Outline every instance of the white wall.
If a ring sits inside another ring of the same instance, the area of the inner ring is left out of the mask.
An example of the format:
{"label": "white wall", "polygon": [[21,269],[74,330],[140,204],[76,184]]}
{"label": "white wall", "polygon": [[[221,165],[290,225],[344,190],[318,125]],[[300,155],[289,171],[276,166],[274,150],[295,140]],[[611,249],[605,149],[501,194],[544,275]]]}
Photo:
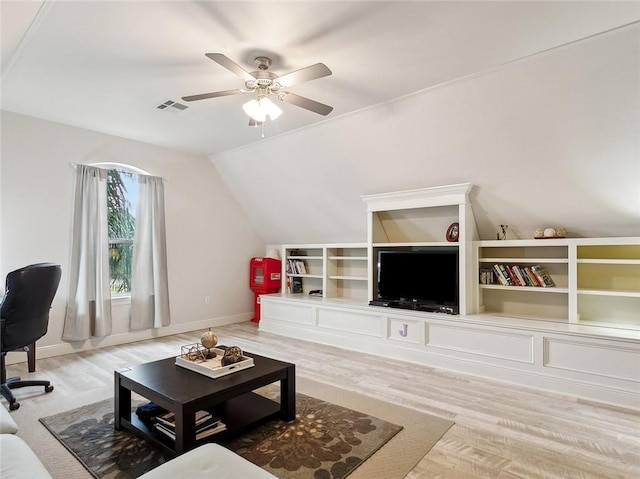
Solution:
{"label": "white wall", "polygon": [[506,67],[451,83],[351,115],[330,119],[318,125],[212,157],[212,161],[267,243],[366,241],[366,213],[360,195],[467,182],[477,185],[471,197],[481,239],[494,239],[500,224],[509,224],[509,238],[531,238],[536,227],[565,226],[572,236],[640,236],[640,26],[635,25],[517,62]]}
{"label": "white wall", "polygon": [[[253,307],[253,297],[248,285],[248,265],[250,257],[264,255],[264,243],[212,166],[206,158],[7,112],[2,112],[1,168],[1,234],[0,274],[3,282],[8,271],[36,262],[51,261],[62,265],[63,277],[52,308],[48,333],[38,344],[38,356],[67,352],[73,348],[88,348],[129,341],[158,334],[192,330],[226,322],[251,319]],[[114,307],[114,329],[112,337],[70,345],[61,341],[69,278],[68,274],[74,171],[69,162],[81,163],[110,162],[127,163],[167,179],[165,194],[171,313],[172,325],[156,332],[128,333],[128,304],[118,303]],[[210,304],[205,304],[204,296],[210,296]]]}

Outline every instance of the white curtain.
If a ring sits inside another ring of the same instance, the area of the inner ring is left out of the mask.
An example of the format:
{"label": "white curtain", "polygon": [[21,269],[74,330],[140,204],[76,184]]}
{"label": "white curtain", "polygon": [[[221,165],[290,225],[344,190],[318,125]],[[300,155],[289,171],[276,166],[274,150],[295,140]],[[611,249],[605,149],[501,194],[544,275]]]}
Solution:
{"label": "white curtain", "polygon": [[130,330],[142,329],[157,328],[170,325],[167,262],[165,224],[164,193],[163,178],[141,175],[138,178],[138,194],[132,264],[131,309]]}
{"label": "white curtain", "polygon": [[62,339],[69,341],[78,341],[85,340],[93,336],[99,337],[110,335],[112,328],[109,266],[108,257],[107,170],[85,165],[77,165],[76,171],[75,194],[73,216],[72,248],[70,266],[70,288]]}

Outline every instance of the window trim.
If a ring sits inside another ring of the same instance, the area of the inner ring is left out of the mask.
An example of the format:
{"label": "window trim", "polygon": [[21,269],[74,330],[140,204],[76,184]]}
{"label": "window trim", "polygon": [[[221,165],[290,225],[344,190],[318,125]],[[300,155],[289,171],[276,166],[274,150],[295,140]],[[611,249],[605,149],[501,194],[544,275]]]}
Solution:
{"label": "window trim", "polygon": [[88,164],[91,166],[102,168],[107,170],[112,169],[123,170],[135,174],[148,176],[152,176],[150,173],[140,168],[130,165],[122,163],[112,162],[100,162]]}

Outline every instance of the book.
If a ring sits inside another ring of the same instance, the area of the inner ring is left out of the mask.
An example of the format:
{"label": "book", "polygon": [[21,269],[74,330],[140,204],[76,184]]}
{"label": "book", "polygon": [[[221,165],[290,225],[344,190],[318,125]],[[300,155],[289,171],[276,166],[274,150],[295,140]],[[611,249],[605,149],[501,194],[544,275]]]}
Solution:
{"label": "book", "polygon": [[208,437],[223,431],[227,429],[225,424],[221,422],[218,426],[209,428],[196,435],[196,440],[199,440],[203,438]]}
{"label": "book", "polygon": [[307,273],[305,264],[304,263],[302,260],[297,260],[296,262],[297,270],[299,274],[305,274]]}
{"label": "book", "polygon": [[488,268],[481,268],[479,271],[479,280],[480,284],[494,284],[494,277],[493,270]]}
{"label": "book", "polygon": [[535,265],[530,268],[543,287],[552,287],[556,286],[552,278],[547,271],[546,268],[540,265]]}
{"label": "book", "polygon": [[[226,425],[220,421],[196,432],[196,441],[220,432],[226,430]],[[175,440],[175,430],[172,429],[157,421],[154,425],[155,429],[170,438]]]}
{"label": "book", "polygon": [[515,283],[511,277],[511,275],[503,264],[499,264],[500,271],[501,271],[507,282],[508,287],[509,286],[515,286]]}
{"label": "book", "polygon": [[[206,410],[201,410],[196,412],[195,418],[196,430],[220,421],[220,419],[214,416]],[[175,417],[174,413],[170,412],[156,417],[156,421],[171,429],[175,429]]]}
{"label": "book", "polygon": [[508,286],[509,285],[507,280],[504,275],[499,265],[495,264],[493,268],[496,274],[495,275],[498,280],[499,283],[504,286]]}
{"label": "book", "polygon": [[527,266],[527,267],[524,268],[525,272],[529,278],[533,285],[533,286],[540,287],[542,286],[537,278],[533,272],[532,272],[531,268]]}
{"label": "book", "polygon": [[523,280],[525,284],[525,286],[532,287],[536,286],[536,284],[532,282],[526,272],[524,267],[522,266],[518,266],[518,271]]}
{"label": "book", "polygon": [[302,278],[298,277],[292,277],[291,280],[291,293],[302,293],[303,291],[303,287]]}
{"label": "book", "polygon": [[519,269],[517,265],[513,265],[509,268],[511,268],[513,275],[514,275],[517,282],[517,285],[522,286],[526,286],[526,281],[525,283],[524,279],[520,273]]}
{"label": "book", "polygon": [[529,283],[528,278],[526,278],[526,275],[520,266],[516,265],[515,264],[512,268],[521,286],[531,286],[530,281]]}
{"label": "book", "polygon": [[510,265],[504,265],[505,269],[511,280],[513,286],[518,286],[520,285],[518,280],[512,270]]}
{"label": "book", "polygon": [[[197,411],[195,417],[196,431],[196,439],[200,439],[216,432],[226,429],[226,425],[221,420],[221,419],[204,410]],[[165,414],[157,416],[153,424],[156,430],[175,440],[175,415],[171,411]]]}

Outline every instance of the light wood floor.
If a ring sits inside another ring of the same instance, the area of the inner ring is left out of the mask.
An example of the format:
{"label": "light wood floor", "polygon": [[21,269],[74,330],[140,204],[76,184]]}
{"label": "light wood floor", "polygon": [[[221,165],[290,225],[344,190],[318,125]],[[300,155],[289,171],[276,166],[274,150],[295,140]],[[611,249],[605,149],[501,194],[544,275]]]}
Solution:
{"label": "light wood floor", "polygon": [[[244,323],[215,328],[222,344],[239,346],[245,350],[295,363],[299,376],[456,421],[454,425],[405,479],[528,478],[640,478],[640,413],[524,388],[292,339],[258,331],[255,323]],[[92,398],[100,400],[113,392],[113,369],[178,354],[181,345],[199,341],[200,332],[167,337],[60,357],[38,360],[38,371],[29,376],[51,379],[56,390],[48,395],[19,390],[14,391],[23,405],[20,412],[32,402],[54,401],[60,411],[67,409],[74,403]],[[8,374],[25,376],[26,364],[9,365]]]}

